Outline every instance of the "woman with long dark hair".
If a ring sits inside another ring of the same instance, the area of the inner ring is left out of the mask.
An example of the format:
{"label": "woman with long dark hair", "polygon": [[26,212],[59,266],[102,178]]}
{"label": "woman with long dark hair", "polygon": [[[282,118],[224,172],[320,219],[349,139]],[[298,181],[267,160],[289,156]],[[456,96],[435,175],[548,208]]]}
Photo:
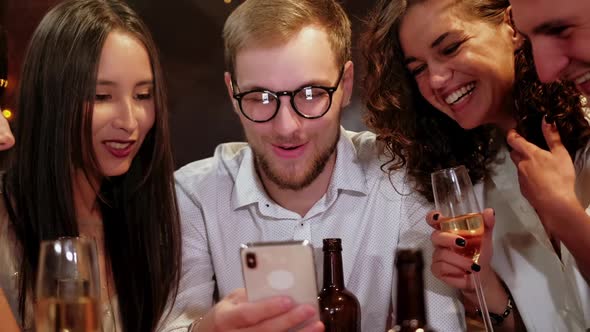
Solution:
{"label": "woman with long dark hair", "polygon": [[515,129],[521,136],[542,149],[548,149],[546,138],[559,132],[567,157],[574,160],[579,175],[575,188],[566,188],[583,201],[590,196],[583,187],[586,161],[590,159],[588,146],[590,131],[579,94],[572,85],[559,83],[541,84],[535,72],[530,43],[519,35],[511,22],[509,2],[505,0],[404,0],[400,1],[381,1],[370,18],[364,40],[368,75],[365,81],[365,88],[368,111],[367,122],[383,143],[383,151],[390,161],[384,167],[391,171],[405,168],[416,192],[426,201],[433,202],[430,174],[434,171],[463,164],[467,167],[483,206],[494,208],[495,217],[490,209],[484,213],[488,235],[483,238],[479,265],[455,251],[467,245],[465,239],[455,235],[440,232],[437,227],[440,216],[433,211],[426,219],[436,228],[432,238],[435,249],[432,271],[438,278],[461,290],[468,313],[475,313],[477,301],[469,273],[480,273],[488,301],[488,307],[499,326],[508,330],[521,329],[519,313],[527,329],[534,330],[580,330],[590,327],[590,320],[583,314],[588,312],[588,286],[581,277],[581,269],[567,250],[544,226],[543,221],[520,190],[518,173],[510,157],[505,137]]}
{"label": "woman with long dark hair", "polygon": [[3,177],[2,214],[0,221],[0,283],[24,329],[32,328],[32,312],[40,242],[66,236],[94,237],[98,247],[102,307],[100,320],[105,331],[154,331],[165,314],[167,305],[174,300],[178,284],[180,263],[180,230],[173,180],[173,165],[169,137],[167,106],[162,74],[155,45],[147,29],[135,13],[121,0],[70,0],[59,4],[45,16],[33,35],[26,57],[20,82],[15,133],[17,140],[14,163]]}

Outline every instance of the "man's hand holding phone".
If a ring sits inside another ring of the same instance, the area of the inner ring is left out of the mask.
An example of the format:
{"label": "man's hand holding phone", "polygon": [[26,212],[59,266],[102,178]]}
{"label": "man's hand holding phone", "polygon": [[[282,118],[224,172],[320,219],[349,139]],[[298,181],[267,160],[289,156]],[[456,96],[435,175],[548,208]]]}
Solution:
{"label": "man's hand holding phone", "polygon": [[[311,318],[316,314],[316,310],[313,306],[308,304],[296,305],[289,297],[279,296],[269,298],[254,302],[248,302],[245,289],[241,288],[234,291],[224,298],[211,309],[196,329],[191,332],[218,331],[241,331],[246,332],[287,331],[299,326]],[[323,325],[319,320],[309,324],[299,331],[305,332],[319,332],[324,331]]]}

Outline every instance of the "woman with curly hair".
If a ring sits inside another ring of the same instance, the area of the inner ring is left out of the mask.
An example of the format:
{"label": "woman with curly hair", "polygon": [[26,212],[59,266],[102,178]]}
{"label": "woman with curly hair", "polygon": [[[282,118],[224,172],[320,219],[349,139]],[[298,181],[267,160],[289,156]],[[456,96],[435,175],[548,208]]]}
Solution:
{"label": "woman with curly hair", "polygon": [[[589,187],[582,184],[590,179],[590,167],[585,167],[590,157],[589,144],[590,128],[584,114],[580,97],[573,86],[561,83],[541,84],[535,72],[530,43],[519,35],[511,23],[509,2],[504,0],[401,0],[380,2],[368,21],[364,52],[367,63],[365,89],[368,111],[367,124],[377,133],[389,162],[383,166],[390,171],[405,168],[416,192],[429,202],[433,202],[430,175],[433,171],[462,164],[466,166],[483,205],[494,208],[484,212],[487,235],[483,240],[481,256],[477,264],[453,250],[467,245],[463,237],[438,231],[439,213],[432,212],[426,217],[435,229],[432,239],[435,249],[431,270],[435,276],[462,291],[467,313],[475,313],[477,300],[469,276],[472,271],[479,272],[483,281],[489,309],[497,325],[506,330],[585,330],[590,324],[590,291],[583,277],[590,265],[575,253],[581,252],[571,247],[554,228],[548,228],[541,213],[540,196],[557,197],[561,194],[581,201],[581,207],[590,204]],[[522,195],[518,183],[527,183],[526,175],[514,165],[525,158],[522,146],[540,156],[560,150],[563,155],[560,165],[538,163],[537,167],[562,167],[564,173],[545,191],[524,190]],[[563,205],[562,210],[569,210],[572,205]],[[511,153],[506,138],[515,150]]]}

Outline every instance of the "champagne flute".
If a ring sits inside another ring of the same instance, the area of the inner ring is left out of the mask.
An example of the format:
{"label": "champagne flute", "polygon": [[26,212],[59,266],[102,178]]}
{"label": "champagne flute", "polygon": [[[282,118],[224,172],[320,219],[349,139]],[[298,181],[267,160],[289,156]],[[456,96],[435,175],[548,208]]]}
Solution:
{"label": "champagne flute", "polygon": [[36,332],[95,332],[100,331],[98,308],[100,294],[98,264],[96,245],[93,240],[82,238],[61,238],[54,241],[42,241],[40,248],[39,263],[36,284],[36,299],[35,316]]}
{"label": "champagne flute", "polygon": [[[458,235],[462,237],[466,240],[466,247],[461,249],[454,249],[459,253],[467,257],[471,257],[476,264],[479,260],[481,243],[484,233],[484,225],[483,216],[475,195],[471,181],[467,169],[462,164],[461,166],[440,170],[431,174],[434,197],[436,208],[441,214],[443,218],[440,223],[440,230]],[[493,329],[481,283],[481,281],[478,273],[472,273],[471,276],[476,292],[484,324],[486,331],[493,331]]]}

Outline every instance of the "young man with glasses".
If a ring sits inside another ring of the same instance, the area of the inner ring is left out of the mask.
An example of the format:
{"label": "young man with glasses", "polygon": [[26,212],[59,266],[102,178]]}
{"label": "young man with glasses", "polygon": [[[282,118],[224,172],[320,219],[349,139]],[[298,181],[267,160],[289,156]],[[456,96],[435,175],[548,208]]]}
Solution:
{"label": "young man with glasses", "polygon": [[[342,8],[334,0],[248,0],[240,5],[227,20],[223,31],[227,69],[225,82],[236,113],[243,127],[248,143],[220,144],[212,158],[193,162],[176,173],[178,201],[183,224],[183,275],[174,309],[164,330],[181,329],[193,321],[189,331],[286,331],[307,321],[305,331],[323,331],[321,321],[308,321],[314,315],[313,308],[305,305],[294,305],[291,300],[278,297],[254,303],[247,303],[243,286],[239,250],[240,244],[261,241],[309,240],[315,248],[316,270],[321,271],[322,261],[321,248],[323,238],[342,238],[345,286],[356,295],[361,305],[362,331],[384,331],[394,302],[393,278],[395,249],[400,246],[424,246],[427,267],[431,257],[430,230],[424,220],[425,213],[432,208],[418,203],[405,184],[401,173],[389,177],[382,170],[374,134],[349,132],[340,127],[341,110],[350,102],[353,83],[350,23]],[[437,331],[457,331],[463,329],[462,307],[455,293],[425,271],[425,282],[429,322]],[[215,304],[215,293],[222,300]]]}

